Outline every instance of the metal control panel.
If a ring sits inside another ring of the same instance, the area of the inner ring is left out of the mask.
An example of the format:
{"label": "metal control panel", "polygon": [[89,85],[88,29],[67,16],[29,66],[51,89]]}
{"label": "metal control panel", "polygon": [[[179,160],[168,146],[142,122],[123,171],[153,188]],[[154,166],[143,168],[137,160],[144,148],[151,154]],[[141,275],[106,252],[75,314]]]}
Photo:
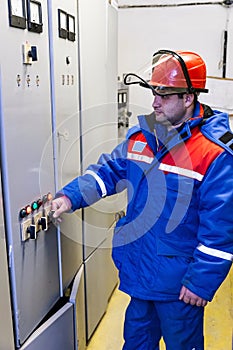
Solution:
{"label": "metal control panel", "polygon": [[49,224],[51,220],[50,214],[51,210],[51,202],[53,197],[51,193],[46,194],[42,196],[44,197],[34,200],[31,204],[27,204],[27,205],[20,209],[19,213],[19,217],[21,234],[21,239],[23,243],[27,240],[32,239],[34,240],[37,239],[37,236],[40,231],[47,231],[49,228]]}
{"label": "metal control panel", "polygon": [[[82,108],[81,112],[82,118],[82,160],[83,170],[90,164],[95,163],[103,152],[109,153],[116,145],[118,141],[117,110],[117,10],[104,0],[79,0],[80,57],[81,63],[81,84]],[[87,337],[89,338],[105,312],[107,303],[113,289],[117,283],[117,275],[111,259],[111,239],[112,229],[111,225],[118,207],[118,199],[111,197],[100,201],[91,207],[84,209],[84,256],[86,288],[87,330]]]}
{"label": "metal control panel", "polygon": [[[51,0],[50,23],[51,30],[50,45],[51,53],[50,57],[51,63],[51,74],[53,106],[53,119],[56,121],[54,125],[54,137],[56,166],[55,169],[57,182],[57,186],[56,190],[59,190],[72,179],[80,175],[80,122],[79,89],[79,68],[78,45],[78,34],[77,36],[78,24],[77,11],[78,7],[77,0],[66,2],[59,0]],[[60,226],[62,253],[62,268],[63,290],[67,287],[76,274],[83,261],[82,246],[82,223],[81,210],[71,214],[64,214],[62,222]]]}
{"label": "metal control panel", "polygon": [[[54,225],[50,218],[52,198],[58,190],[75,177],[81,174],[86,165],[97,160],[97,156],[103,151],[101,143],[108,138],[104,150],[108,152],[114,147],[117,141],[117,90],[116,9],[105,0],[85,1],[72,0],[65,2],[61,0],[4,0],[1,5],[0,18],[1,27],[0,34],[0,130],[2,179],[4,196],[5,238],[8,268],[5,276],[9,283],[7,300],[13,323],[9,335],[14,345],[9,342],[10,350],[21,348],[48,348],[54,350],[58,343],[57,339],[50,339],[57,331],[62,339],[58,346],[68,346],[70,350],[85,348],[86,334],[89,338],[105,311],[108,299],[117,281],[117,276],[111,261],[110,239],[112,228],[109,230],[115,212],[106,203],[104,211],[93,208],[85,212],[85,223],[82,222],[83,214],[80,210],[72,214],[64,214],[62,224],[58,226]],[[72,292],[72,305],[66,305],[65,310],[69,316],[69,326],[63,317],[62,309],[59,303],[67,288],[73,281],[76,292]],[[107,281],[105,286],[96,292],[95,287],[99,281]],[[93,79],[102,82],[92,93]],[[89,17],[85,14],[92,9],[91,32]],[[83,227],[85,227],[85,242],[83,242]],[[80,272],[80,287],[76,282]],[[86,333],[86,314],[89,319]],[[95,63],[93,66],[93,51],[95,55]],[[58,330],[66,329],[64,335]],[[102,265],[108,266],[104,271]],[[58,312],[53,313],[57,306]]]}
{"label": "metal control panel", "polygon": [[47,193],[55,194],[54,164],[52,134],[51,100],[48,19],[47,0],[3,0],[1,4],[0,21],[1,25],[0,38],[1,84],[2,91],[1,110],[1,153],[3,189],[5,196],[5,207],[6,229],[9,259],[9,276],[11,287],[12,310],[15,334],[15,348],[20,347],[39,324],[60,296],[58,253],[58,245],[56,227],[48,222],[48,212],[51,201]]}
{"label": "metal control panel", "polygon": [[[12,314],[10,292],[10,287],[8,271],[7,249],[6,240],[4,220],[4,201],[2,192],[1,181],[1,168],[0,170],[0,282],[1,280],[0,287],[0,296],[1,294],[0,303],[0,314],[3,315],[2,320],[5,320],[0,323],[0,349],[9,350],[14,350],[14,339],[12,319]],[[1,94],[1,88],[0,91]]]}

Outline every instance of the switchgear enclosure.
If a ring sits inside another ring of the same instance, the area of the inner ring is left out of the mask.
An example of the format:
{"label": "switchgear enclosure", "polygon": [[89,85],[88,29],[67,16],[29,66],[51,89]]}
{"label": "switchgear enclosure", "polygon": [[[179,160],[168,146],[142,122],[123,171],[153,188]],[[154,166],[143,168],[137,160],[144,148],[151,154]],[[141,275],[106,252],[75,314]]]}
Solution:
{"label": "switchgear enclosure", "polygon": [[[96,163],[101,153],[109,153],[117,144],[117,11],[106,0],[79,0],[80,55],[81,83],[80,87],[82,99],[81,114],[82,136],[82,161],[83,171],[90,163]],[[108,300],[117,282],[117,274],[111,258],[111,248],[112,224],[114,220],[114,215],[118,207],[117,198],[111,197],[100,201],[91,207],[84,209],[84,257],[86,288],[87,330],[87,335],[89,339],[106,309]]]}
{"label": "switchgear enclosure", "polygon": [[[10,270],[11,290],[16,346],[20,346],[34,330],[49,310],[59,298],[59,278],[57,248],[57,239],[55,227],[51,225],[48,231],[39,231],[36,240],[29,240],[22,242],[21,237],[19,212],[21,208],[32,203],[50,192],[55,193],[52,140],[50,78],[47,4],[47,0],[41,0],[43,11],[43,34],[35,33],[9,26],[7,1],[3,1],[0,14],[1,29],[0,34],[0,55],[2,79],[2,95],[1,136],[2,158],[3,186],[8,205],[5,209],[7,238],[10,263]],[[26,43],[37,48],[38,60],[28,64],[23,64],[23,47]],[[28,216],[33,224],[32,215]]]}
{"label": "switchgear enclosure", "polygon": [[[75,21],[74,29],[78,27],[77,18],[77,0],[73,0],[65,2],[61,0],[50,1],[51,10],[50,14],[51,32],[50,40],[51,78],[52,87],[53,111],[55,146],[55,167],[57,182],[56,192],[59,190],[71,180],[80,174],[80,125],[79,102],[79,82],[78,39],[76,34],[76,41],[72,41],[65,37],[59,37],[59,20],[61,13],[65,16],[73,16]],[[62,223],[60,224],[62,248],[62,265],[63,289],[68,286],[76,274],[82,263],[82,227],[81,210],[71,214],[64,214]],[[68,31],[67,17],[62,23],[63,29]]]}
{"label": "switchgear enclosure", "polygon": [[[4,322],[0,322],[0,349],[8,350],[12,350],[14,347],[14,339],[13,332],[12,315],[10,295],[10,290],[8,270],[8,262],[7,258],[5,228],[4,224],[3,205],[3,197],[1,183],[1,170],[0,172],[0,282],[1,280],[0,287],[0,296],[1,294],[0,303],[0,314],[4,316]],[[0,91],[1,94],[1,88]],[[1,97],[0,100],[1,103]]]}

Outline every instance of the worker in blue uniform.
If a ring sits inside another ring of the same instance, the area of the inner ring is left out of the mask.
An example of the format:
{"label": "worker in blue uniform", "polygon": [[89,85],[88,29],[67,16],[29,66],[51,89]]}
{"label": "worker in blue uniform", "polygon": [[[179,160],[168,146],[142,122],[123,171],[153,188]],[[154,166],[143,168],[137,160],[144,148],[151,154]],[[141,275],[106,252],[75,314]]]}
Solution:
{"label": "worker in blue uniform", "polygon": [[125,84],[138,82],[153,93],[153,114],[138,116],[139,124],[129,130],[125,140],[110,153],[101,155],[97,164],[90,165],[83,175],[73,180],[57,193],[52,205],[56,219],[64,212],[73,211],[90,205],[103,197],[112,195],[126,188],[128,201],[126,214],[116,224],[113,242],[113,259],[119,271],[120,284],[119,288],[130,295],[131,300],[126,311],[124,330],[124,350],[158,350],[161,337],[163,337],[167,350],[204,350],[203,323],[204,309],[228,274],[233,258],[233,135],[230,129],[228,115],[199,102],[199,94],[209,92],[206,88],[206,67],[202,58],[195,52],[160,50],[153,55],[151,81],[147,81],[135,74],[125,78]]}

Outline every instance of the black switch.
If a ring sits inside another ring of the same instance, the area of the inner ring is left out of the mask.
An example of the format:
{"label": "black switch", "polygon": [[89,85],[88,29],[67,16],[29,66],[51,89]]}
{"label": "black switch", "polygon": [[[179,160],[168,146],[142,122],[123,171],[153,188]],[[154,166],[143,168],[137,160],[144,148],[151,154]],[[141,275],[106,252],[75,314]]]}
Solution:
{"label": "black switch", "polygon": [[28,56],[33,59],[32,60],[32,61],[36,61],[38,60],[37,55],[37,47],[35,46],[31,46],[31,50],[28,52]]}
{"label": "black switch", "polygon": [[42,227],[40,228],[44,231],[47,231],[48,230],[47,219],[46,217],[41,217],[38,222],[38,224]]}
{"label": "black switch", "polygon": [[33,240],[36,240],[37,236],[36,229],[36,225],[31,224],[27,229],[27,233],[31,236],[29,238]]}

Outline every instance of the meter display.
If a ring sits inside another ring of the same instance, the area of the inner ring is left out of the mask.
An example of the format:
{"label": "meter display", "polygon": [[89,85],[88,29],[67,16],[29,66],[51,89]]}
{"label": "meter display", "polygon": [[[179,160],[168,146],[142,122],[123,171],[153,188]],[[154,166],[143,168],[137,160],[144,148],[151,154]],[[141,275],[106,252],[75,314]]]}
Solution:
{"label": "meter display", "polygon": [[40,16],[39,5],[36,3],[31,2],[30,5],[31,21],[31,22],[35,23],[40,24],[41,20]]}
{"label": "meter display", "polygon": [[65,39],[67,38],[67,13],[64,11],[60,9],[58,9],[58,19],[59,37]]}
{"label": "meter display", "polygon": [[9,22],[10,26],[19,28],[24,29],[26,28],[26,24],[25,7],[25,0],[8,0],[9,16]]}
{"label": "meter display", "polygon": [[43,31],[42,14],[42,10],[41,3],[35,0],[27,0],[27,4],[28,22],[28,30],[31,31],[35,32],[40,33]]}
{"label": "meter display", "polygon": [[75,41],[75,17],[69,14],[68,13],[67,18],[68,32],[67,39],[71,41]]}

